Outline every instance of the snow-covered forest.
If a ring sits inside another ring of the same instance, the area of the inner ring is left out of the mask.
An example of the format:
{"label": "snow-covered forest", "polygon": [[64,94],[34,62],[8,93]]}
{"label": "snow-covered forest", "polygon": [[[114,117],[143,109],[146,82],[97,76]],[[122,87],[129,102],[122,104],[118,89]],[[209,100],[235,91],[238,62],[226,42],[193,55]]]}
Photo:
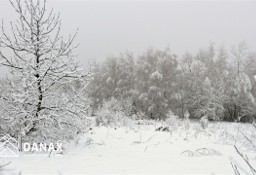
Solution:
{"label": "snow-covered forest", "polygon": [[168,48],[164,50],[160,50],[148,49],[141,55],[135,58],[132,53],[125,53],[115,57],[110,57],[103,63],[95,66],[94,73],[94,78],[90,84],[88,89],[90,99],[92,100],[93,114],[113,100],[117,100],[114,104],[120,103],[127,110],[127,105],[131,108],[124,114],[128,116],[135,114],[140,118],[164,120],[168,117],[168,113],[173,113],[183,119],[186,113],[192,119],[206,118],[212,121],[238,121],[242,115],[255,114],[255,97],[256,93],[254,76],[256,73],[256,55],[247,48],[245,42],[242,42],[237,45],[232,46],[231,49],[215,46],[211,43],[207,48],[199,50],[197,54],[193,55],[189,53],[185,53],[183,57],[179,58]]}
{"label": "snow-covered forest", "polygon": [[[138,55],[128,51],[115,56],[109,56],[104,61],[90,64],[88,69],[78,61],[76,50],[79,45],[78,30],[72,35],[62,35],[62,23],[60,14],[47,6],[47,0],[11,0],[10,5],[18,16],[16,20],[8,23],[8,17],[1,22],[0,45],[0,71],[4,68],[9,71],[0,81],[0,174],[139,174],[232,174],[236,175],[249,174],[256,175],[256,101],[256,55],[255,48],[248,47],[246,41],[242,41],[229,47],[219,46],[212,43],[199,49],[196,53],[185,52],[181,55],[175,54],[169,46],[164,49],[149,48]],[[61,142],[63,147],[62,151],[41,152],[33,151],[25,152],[22,147],[22,143],[52,143]],[[16,139],[19,145],[19,157],[11,158],[1,156],[5,143],[2,138],[7,134]]]}

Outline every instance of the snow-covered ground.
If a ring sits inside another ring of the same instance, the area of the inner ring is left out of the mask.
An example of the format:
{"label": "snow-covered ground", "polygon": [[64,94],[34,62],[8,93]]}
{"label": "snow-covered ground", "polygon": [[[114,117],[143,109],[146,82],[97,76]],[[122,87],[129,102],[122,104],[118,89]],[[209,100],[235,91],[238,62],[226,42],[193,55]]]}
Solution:
{"label": "snow-covered ground", "polygon": [[235,174],[232,164],[237,166],[240,174],[252,174],[250,168],[237,152],[233,144],[239,145],[241,149],[246,153],[252,163],[256,163],[256,157],[254,153],[250,151],[249,146],[241,140],[241,136],[239,130],[248,132],[253,131],[248,124],[236,124],[226,123],[218,124],[214,123],[210,124],[208,128],[203,130],[197,122],[186,125],[182,125],[172,132],[161,132],[155,131],[156,125],[138,125],[131,127],[96,127],[79,138],[73,143],[67,144],[64,154],[55,154],[50,157],[46,154],[21,154],[19,158],[4,159],[5,162],[11,161],[11,164],[0,170],[0,174],[17,174],[21,172],[22,175],[49,174],[75,175],[78,174],[197,174],[204,174],[215,175],[220,174],[227,175]]}

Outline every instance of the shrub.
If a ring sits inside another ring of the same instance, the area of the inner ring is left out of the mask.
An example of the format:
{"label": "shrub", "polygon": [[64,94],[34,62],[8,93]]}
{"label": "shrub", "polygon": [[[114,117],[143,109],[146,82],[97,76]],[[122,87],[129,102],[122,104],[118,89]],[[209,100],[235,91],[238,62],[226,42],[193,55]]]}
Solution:
{"label": "shrub", "polygon": [[202,128],[205,129],[208,127],[209,123],[207,116],[203,116],[200,120],[201,121],[199,121]]}
{"label": "shrub", "polygon": [[131,105],[128,100],[126,101],[124,100],[120,101],[116,99],[112,98],[112,99],[108,101],[104,101],[102,107],[98,109],[98,110],[96,113],[96,126],[101,126],[99,125],[106,126],[127,126],[134,121],[131,119],[136,117],[133,115],[132,114],[132,109]]}

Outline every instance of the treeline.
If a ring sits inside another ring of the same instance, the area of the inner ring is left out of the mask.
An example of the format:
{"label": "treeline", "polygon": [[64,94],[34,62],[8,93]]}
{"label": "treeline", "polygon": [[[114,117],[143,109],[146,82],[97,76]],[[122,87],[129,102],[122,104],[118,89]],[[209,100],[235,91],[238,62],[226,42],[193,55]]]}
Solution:
{"label": "treeline", "polygon": [[255,105],[256,89],[254,77],[256,74],[256,57],[255,53],[249,52],[244,42],[243,42],[227,50],[223,47],[217,48],[211,43],[207,49],[201,49],[195,54],[186,53],[180,58],[171,52],[170,48],[162,50],[149,49],[136,58],[132,53],[127,53],[107,58],[104,62],[95,66],[94,73],[94,78],[89,85],[88,92],[91,101],[92,115],[106,103],[111,99],[114,99],[121,102],[128,101],[133,108],[132,113],[152,119],[165,119],[168,113],[170,112],[182,117],[189,114],[190,118],[197,118],[206,117],[210,120],[217,120],[234,121],[244,114],[255,113]]}

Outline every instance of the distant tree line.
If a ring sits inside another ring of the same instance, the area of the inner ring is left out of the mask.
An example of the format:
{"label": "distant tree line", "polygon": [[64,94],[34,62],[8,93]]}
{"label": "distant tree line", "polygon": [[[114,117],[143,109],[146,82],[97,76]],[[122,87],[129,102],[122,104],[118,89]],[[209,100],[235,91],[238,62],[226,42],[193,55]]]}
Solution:
{"label": "distant tree line", "polygon": [[95,66],[93,79],[89,85],[88,92],[91,101],[92,115],[107,101],[113,98],[120,101],[128,100],[134,108],[133,113],[138,114],[150,119],[165,119],[168,113],[171,112],[183,118],[185,114],[189,114],[191,118],[199,119],[204,116],[211,120],[217,120],[234,121],[243,115],[256,112],[255,101],[256,93],[254,77],[256,74],[256,54],[249,51],[244,41],[227,50],[223,47],[217,48],[212,43],[205,49],[200,49],[196,54],[186,53],[180,58],[171,52],[170,48],[162,50],[149,49],[136,58],[132,53],[125,53],[118,56],[112,56],[108,58],[102,63]]}

